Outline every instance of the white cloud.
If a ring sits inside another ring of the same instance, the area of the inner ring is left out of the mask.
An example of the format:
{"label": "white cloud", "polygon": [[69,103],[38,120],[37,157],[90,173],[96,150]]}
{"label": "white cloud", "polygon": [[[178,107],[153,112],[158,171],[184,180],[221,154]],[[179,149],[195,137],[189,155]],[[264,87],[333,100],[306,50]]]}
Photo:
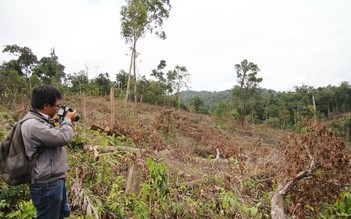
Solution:
{"label": "white cloud", "polygon": [[[192,89],[199,90],[219,91],[232,88],[236,83],[235,65],[246,59],[257,64],[261,70],[258,75],[264,78],[261,87],[278,90],[292,90],[294,86],[309,85],[317,87],[330,84],[337,85],[343,81],[351,81],[350,65],[351,43],[351,2],[347,0],[330,1],[324,0],[296,1],[266,0],[237,1],[221,0],[216,1],[182,0],[170,1],[173,7],[169,19],[163,24],[168,37],[164,42],[152,35],[148,35],[139,41],[138,48],[140,53],[138,73],[149,77],[152,69],[156,67],[161,59],[167,60],[167,69],[172,69],[177,65],[186,66],[192,77]],[[129,70],[129,57],[125,55],[129,51],[120,35],[120,7],[126,2],[121,0],[62,0],[58,1],[50,0],[0,0],[0,26],[1,32],[0,45],[14,44],[30,47],[39,58],[49,55],[50,49],[54,47],[61,63],[66,66],[66,73],[78,72],[88,66],[91,78],[100,73],[108,72],[113,80],[120,69]],[[8,61],[11,57],[2,53],[0,60]]]}

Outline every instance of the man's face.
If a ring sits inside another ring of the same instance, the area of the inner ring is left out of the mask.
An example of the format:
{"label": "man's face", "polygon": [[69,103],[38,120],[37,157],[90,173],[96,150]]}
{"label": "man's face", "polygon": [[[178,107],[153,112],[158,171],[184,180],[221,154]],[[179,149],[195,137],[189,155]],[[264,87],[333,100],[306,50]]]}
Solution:
{"label": "man's face", "polygon": [[46,104],[44,106],[44,110],[43,114],[44,113],[52,118],[54,117],[57,111],[57,110],[60,106],[60,100],[58,99],[56,99],[56,101],[54,105]]}

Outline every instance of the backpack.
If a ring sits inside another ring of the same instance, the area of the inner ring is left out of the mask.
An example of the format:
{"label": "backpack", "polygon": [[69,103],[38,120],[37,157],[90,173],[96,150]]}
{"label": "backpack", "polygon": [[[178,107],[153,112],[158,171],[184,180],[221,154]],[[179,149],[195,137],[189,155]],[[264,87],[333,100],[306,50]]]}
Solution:
{"label": "backpack", "polygon": [[1,142],[0,149],[0,175],[3,181],[10,185],[16,186],[17,185],[29,183],[31,182],[34,183],[34,168],[36,159],[39,157],[40,153],[36,153],[30,158],[27,157],[24,144],[21,130],[21,126],[23,122],[29,119],[34,118],[40,120],[38,117],[32,114],[29,114],[13,126],[6,138],[6,139]]}

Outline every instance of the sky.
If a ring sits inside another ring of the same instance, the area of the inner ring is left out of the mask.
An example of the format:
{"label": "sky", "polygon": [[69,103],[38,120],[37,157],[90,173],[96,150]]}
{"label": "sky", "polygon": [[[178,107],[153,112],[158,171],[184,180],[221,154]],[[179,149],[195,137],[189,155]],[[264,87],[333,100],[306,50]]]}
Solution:
{"label": "sky", "polygon": [[[137,49],[140,54],[137,60],[137,73],[150,79],[151,70],[156,68],[161,60],[166,60],[166,71],[174,69],[176,65],[185,66],[191,76],[190,90],[201,91],[221,91],[233,88],[237,83],[237,77],[234,66],[245,59],[258,65],[260,69],[257,76],[264,78],[259,87],[281,91],[294,91],[294,87],[305,85],[316,87],[339,86],[343,81],[351,82],[351,0],[345,0],[186,0],[171,0],[172,7],[169,19],[165,20],[163,28],[167,35],[167,40],[162,40],[150,33],[138,41]],[[38,58],[49,57],[53,47],[60,63],[64,65],[66,74],[77,73],[82,70],[88,70],[89,78],[97,77],[99,73],[108,73],[111,80],[115,80],[115,75],[122,70],[129,71],[130,51],[120,33],[120,8],[127,3],[123,0],[0,0],[0,47],[16,44],[22,47],[29,47]],[[0,53],[1,63],[17,58],[7,53]]]}

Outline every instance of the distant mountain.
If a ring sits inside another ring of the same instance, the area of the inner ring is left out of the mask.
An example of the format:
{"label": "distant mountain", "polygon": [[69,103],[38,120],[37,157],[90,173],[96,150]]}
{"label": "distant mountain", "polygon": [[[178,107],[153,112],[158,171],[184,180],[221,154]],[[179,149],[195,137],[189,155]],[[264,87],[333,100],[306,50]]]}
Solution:
{"label": "distant mountain", "polygon": [[[208,91],[182,91],[180,94],[181,101],[187,106],[191,105],[191,104],[195,97],[198,97],[203,103],[207,108],[209,112],[213,112],[217,107],[219,102],[223,101],[229,104],[232,102],[233,89],[227,89],[229,90],[219,91],[220,92],[212,91],[214,92]],[[271,94],[280,93],[278,92],[273,90],[269,90],[264,88],[259,88],[258,92],[263,96]]]}
{"label": "distant mountain", "polygon": [[182,91],[180,94],[181,102],[188,106],[189,105],[193,102],[194,98],[197,97],[201,100],[211,113],[215,110],[217,106],[220,101],[224,101],[228,103],[230,103],[232,98],[232,94],[233,90],[229,89],[230,90],[220,91],[219,92],[213,91],[214,92],[208,91]]}

